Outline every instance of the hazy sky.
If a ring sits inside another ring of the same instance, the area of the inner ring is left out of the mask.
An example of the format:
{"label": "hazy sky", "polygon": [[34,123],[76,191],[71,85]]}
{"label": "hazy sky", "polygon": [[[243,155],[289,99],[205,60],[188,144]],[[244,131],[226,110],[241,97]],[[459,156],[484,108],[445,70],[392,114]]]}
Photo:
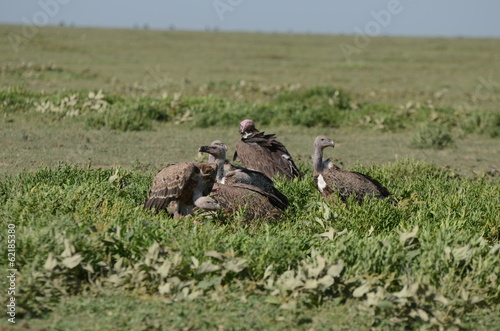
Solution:
{"label": "hazy sky", "polygon": [[201,30],[210,29],[279,32],[301,32],[341,34],[367,33],[371,35],[446,36],[483,37],[500,38],[500,0],[353,0],[337,1],[317,0],[313,1],[297,0],[172,0],[33,0],[0,0],[0,23],[47,25],[57,25],[64,21],[65,25],[107,27],[143,27],[147,24],[151,29],[167,29],[172,26],[178,29]]}

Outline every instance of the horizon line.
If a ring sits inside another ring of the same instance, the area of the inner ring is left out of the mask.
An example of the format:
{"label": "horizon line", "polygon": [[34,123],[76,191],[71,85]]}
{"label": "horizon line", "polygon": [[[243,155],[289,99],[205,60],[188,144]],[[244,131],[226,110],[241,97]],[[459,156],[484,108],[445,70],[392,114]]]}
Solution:
{"label": "horizon line", "polygon": [[[111,26],[89,25],[78,25],[71,23],[60,22],[59,24],[46,24],[42,26],[37,26],[37,28],[63,28],[86,29],[122,30],[163,31],[193,32],[216,33],[235,33],[258,34],[296,35],[338,36],[353,37],[360,34],[351,33],[300,31],[295,31],[289,28],[287,31],[273,30],[274,31],[264,30],[234,29],[224,29],[217,26],[207,27],[203,29],[191,28],[178,28],[174,26],[161,28],[155,27],[151,27],[147,24],[128,26]],[[374,36],[370,36],[370,38],[417,38],[440,39],[484,39],[499,40],[500,36],[470,35],[439,35],[417,34],[398,34],[387,33]],[[24,26],[27,24],[7,22],[0,22],[0,26]]]}

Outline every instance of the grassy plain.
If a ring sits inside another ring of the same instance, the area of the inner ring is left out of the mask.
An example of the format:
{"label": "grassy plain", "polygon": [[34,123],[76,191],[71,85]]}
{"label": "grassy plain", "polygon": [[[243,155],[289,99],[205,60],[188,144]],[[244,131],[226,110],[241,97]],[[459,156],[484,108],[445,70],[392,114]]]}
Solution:
{"label": "grassy plain", "polygon": [[[462,106],[468,103],[477,103],[477,107],[497,110],[500,64],[500,41],[493,39],[394,38],[385,37],[372,38],[367,46],[347,59],[339,46],[343,43],[354,45],[354,36],[302,35],[170,31],[52,28],[43,28],[31,39],[24,39],[16,53],[7,37],[13,34],[22,37],[22,26],[2,26],[1,31],[4,41],[0,46],[2,63],[32,62],[38,64],[53,64],[63,70],[39,76],[26,77],[2,75],[0,82],[9,86],[23,84],[35,89],[48,91],[83,88],[122,92],[135,84],[151,90],[156,86],[199,87],[202,83],[245,80],[268,84],[300,84],[308,87],[326,85],[342,88],[367,100],[405,104],[410,101],[423,103],[429,99],[435,99],[434,93],[441,91],[443,104],[447,106]],[[482,81],[493,82],[489,89],[481,89],[479,100],[471,100]]]}
{"label": "grassy plain", "polygon": [[[500,40],[374,37],[368,46],[346,60],[340,43],[354,43],[352,36],[336,36],[60,28],[43,28],[13,47],[12,36],[23,36],[21,26],[0,26],[0,90],[0,218],[16,227],[16,265],[18,269],[17,326],[26,329],[187,329],[303,329],[472,329],[499,330],[499,224],[500,112],[497,104],[500,94]],[[234,147],[239,119],[251,116],[262,130],[276,133],[294,155],[306,176],[303,180],[276,183],[292,202],[281,222],[244,224],[239,216],[196,216],[204,225],[147,213],[137,207],[144,201],[153,174],[167,162],[198,159],[196,148],[218,138]],[[346,168],[360,170],[382,181],[394,195],[395,205],[371,200],[362,205],[324,202],[313,186],[310,163],[312,140],[325,133],[338,143],[327,155]],[[0,328],[11,328],[5,319],[1,319]]]}
{"label": "grassy plain", "polygon": [[[498,114],[500,58],[500,44],[499,40],[414,38],[373,38],[368,46],[348,60],[341,51],[341,43],[354,44],[353,36],[290,35],[204,32],[43,28],[31,39],[24,39],[15,49],[7,37],[23,36],[21,26],[2,26],[0,32],[6,42],[0,44],[0,87],[22,86],[31,91],[65,94],[82,89],[94,91],[102,89],[106,95],[122,95],[132,101],[145,95],[159,97],[181,92],[188,96],[213,96],[239,102],[264,103],[290,85],[303,89],[324,85],[344,89],[355,104],[387,104],[395,108],[417,108],[427,105],[438,108],[449,108],[471,112],[484,111]],[[122,134],[114,132],[85,130],[78,134],[78,124],[67,120],[64,125],[39,125],[45,121],[30,113],[31,119],[4,113],[1,137],[8,149],[2,154],[1,173],[16,173],[23,168],[33,168],[43,164],[52,166],[55,160],[78,162],[94,159],[96,164],[118,164],[126,166],[143,157],[137,150],[148,151],[149,157],[143,162],[152,162],[156,165],[192,157],[192,146],[198,146],[197,133],[187,128],[157,122],[153,131]],[[357,146],[348,157],[340,157],[348,166],[358,162],[385,162],[394,160],[395,154],[433,161],[469,172],[473,169],[483,171],[498,167],[500,163],[494,140],[468,136],[466,140],[458,133],[456,148],[437,152],[406,149],[411,140],[407,132],[417,130],[417,123],[403,132],[381,135],[379,130],[367,130],[359,125],[321,129],[289,128],[274,124],[269,128],[262,124],[260,129],[277,132],[296,154],[308,157],[312,139],[319,133],[327,134],[336,140]],[[199,134],[214,137],[220,135],[230,146],[236,139],[237,124],[232,124],[231,131],[226,124]],[[190,134],[178,140],[190,142],[191,150],[176,143],[159,144],[167,132],[174,138],[185,131]],[[49,161],[46,153],[40,157],[34,155],[48,148],[58,156]],[[116,143],[128,136],[134,143]],[[249,82],[247,88],[239,86],[241,81]],[[128,154],[122,147],[133,148]],[[37,143],[43,148],[30,148]],[[380,147],[380,151],[373,148],[372,143]],[[175,148],[174,153],[169,153],[168,148]],[[334,153],[344,153],[339,147]]]}

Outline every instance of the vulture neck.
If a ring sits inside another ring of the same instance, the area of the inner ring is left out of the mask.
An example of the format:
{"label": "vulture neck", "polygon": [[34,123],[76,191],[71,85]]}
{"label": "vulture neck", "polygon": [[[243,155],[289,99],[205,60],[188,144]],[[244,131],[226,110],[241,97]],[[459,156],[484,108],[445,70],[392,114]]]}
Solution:
{"label": "vulture neck", "polygon": [[225,153],[221,153],[216,159],[211,153],[208,157],[208,163],[211,164],[215,163],[216,169],[216,182],[220,184],[223,179],[224,175],[224,168],[226,161],[226,157]]}
{"label": "vulture neck", "polygon": [[221,183],[223,179],[224,175],[224,169],[225,161],[225,157],[223,158],[219,158],[215,160],[216,167],[217,171],[216,176],[216,181],[217,183]]}
{"label": "vulture neck", "polygon": [[323,172],[324,168],[324,165],[322,160],[323,158],[323,149],[319,147],[315,147],[313,158],[313,167],[315,171],[320,173]]}

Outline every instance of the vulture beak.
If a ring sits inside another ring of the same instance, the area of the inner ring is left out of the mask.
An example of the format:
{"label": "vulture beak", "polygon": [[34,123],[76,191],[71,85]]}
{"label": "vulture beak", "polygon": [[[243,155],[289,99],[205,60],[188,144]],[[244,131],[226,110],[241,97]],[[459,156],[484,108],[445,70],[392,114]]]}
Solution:
{"label": "vulture beak", "polygon": [[208,151],[211,146],[201,146],[198,151],[201,152],[208,152]]}

